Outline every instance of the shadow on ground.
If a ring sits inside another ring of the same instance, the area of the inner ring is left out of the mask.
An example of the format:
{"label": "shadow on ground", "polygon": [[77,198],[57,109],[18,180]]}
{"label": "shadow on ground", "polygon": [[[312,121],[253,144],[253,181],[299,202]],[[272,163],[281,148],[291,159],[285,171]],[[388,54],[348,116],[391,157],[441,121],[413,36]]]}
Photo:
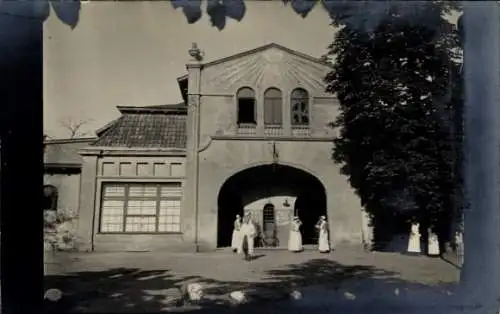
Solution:
{"label": "shadow on ground", "polygon": [[[375,295],[387,292],[392,295],[396,286],[403,293],[409,289],[417,289],[423,285],[399,280],[398,274],[368,266],[348,266],[326,259],[313,259],[304,263],[292,265],[288,265],[286,269],[273,270],[267,271],[264,282],[225,282],[196,276],[176,277],[168,270],[144,270],[129,268],[117,268],[104,271],[91,271],[44,277],[46,288],[57,288],[65,292],[65,297],[59,303],[58,307],[46,308],[53,313],[84,312],[104,312],[108,313],[129,312],[160,312],[168,308],[175,311],[166,301],[167,296],[178,294],[178,288],[189,282],[203,282],[208,300],[197,307],[178,307],[177,311],[188,312],[213,312],[219,313],[236,310],[240,312],[254,312],[257,306],[260,310],[272,305],[272,312],[276,312],[277,307],[286,306],[291,303],[289,294],[296,287],[305,294],[302,299],[306,302],[315,298],[331,299],[331,295],[343,302],[359,293]],[[232,306],[228,294],[232,291],[242,289],[248,293],[249,301],[246,305]],[[330,293],[327,297],[317,295],[317,291]]]}

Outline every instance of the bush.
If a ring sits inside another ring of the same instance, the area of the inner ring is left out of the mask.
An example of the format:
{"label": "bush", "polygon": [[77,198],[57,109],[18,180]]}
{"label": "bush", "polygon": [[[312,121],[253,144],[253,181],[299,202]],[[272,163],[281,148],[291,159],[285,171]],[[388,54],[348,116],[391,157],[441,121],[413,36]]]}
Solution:
{"label": "bush", "polygon": [[78,215],[74,211],[68,210],[59,210],[57,211],[44,211],[44,243],[50,246],[51,249],[58,251],[68,251],[76,249],[76,239],[74,223]]}

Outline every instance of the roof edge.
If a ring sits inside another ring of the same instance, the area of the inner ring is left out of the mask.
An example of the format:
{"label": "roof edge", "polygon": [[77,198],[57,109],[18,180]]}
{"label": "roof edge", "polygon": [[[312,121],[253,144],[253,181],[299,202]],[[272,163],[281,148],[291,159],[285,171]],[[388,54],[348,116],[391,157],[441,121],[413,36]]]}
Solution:
{"label": "roof edge", "polygon": [[80,162],[79,164],[75,163],[56,163],[53,162],[49,163],[44,163],[44,167],[47,168],[67,168],[80,169],[82,168],[82,164]]}
{"label": "roof edge", "polygon": [[98,146],[94,146],[80,149],[77,153],[81,155],[106,156],[186,156],[187,150],[184,148],[164,147],[153,148],[131,147],[120,147]]}
{"label": "roof edge", "polygon": [[53,139],[45,140],[44,143],[47,144],[56,144],[75,143],[86,142],[90,142],[94,141],[98,139],[97,137],[88,137],[84,138],[69,138],[57,139]]}
{"label": "roof edge", "polygon": [[146,107],[124,106],[117,106],[117,108],[122,114],[133,113],[180,113],[182,114],[187,113],[187,108],[185,105],[181,105],[177,104],[178,105],[172,105],[171,107],[167,106],[163,107]]}
{"label": "roof edge", "polygon": [[95,131],[95,132],[98,138],[99,137],[105,132],[116,124],[121,118],[122,117],[117,117],[119,118],[114,119]]}
{"label": "roof edge", "polygon": [[[204,68],[222,63],[249,55],[271,48],[276,48],[284,51],[291,54],[302,58],[329,68],[333,67],[332,65],[325,62],[322,59],[313,57],[307,54],[294,50],[273,42],[250,50],[245,51],[225,57],[209,62],[202,64]],[[182,78],[182,77],[177,80]]]}

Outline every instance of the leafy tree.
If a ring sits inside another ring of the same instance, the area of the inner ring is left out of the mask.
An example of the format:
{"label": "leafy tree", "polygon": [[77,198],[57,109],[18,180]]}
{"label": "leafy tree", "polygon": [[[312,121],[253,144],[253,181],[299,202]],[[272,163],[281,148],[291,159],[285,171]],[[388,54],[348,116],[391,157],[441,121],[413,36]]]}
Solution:
{"label": "leafy tree", "polygon": [[[332,72],[326,76],[327,91],[337,94],[342,112],[331,126],[339,128],[340,135],[335,141],[334,160],[343,165],[342,172],[348,176],[351,184],[360,196],[363,205],[373,217],[386,217],[397,213],[412,221],[418,221],[439,230],[442,222],[449,220],[453,206],[452,195],[456,188],[454,163],[457,143],[454,130],[456,110],[451,104],[451,90],[456,81],[459,63],[458,39],[455,28],[442,16],[452,8],[439,2],[430,2],[425,5],[421,3],[418,11],[413,12],[415,19],[408,19],[408,14],[402,14],[401,7],[394,3],[388,7],[379,24],[371,29],[362,29],[334,18],[333,26],[342,26],[329,48],[328,57],[335,59]],[[419,15],[426,24],[418,23]]]}

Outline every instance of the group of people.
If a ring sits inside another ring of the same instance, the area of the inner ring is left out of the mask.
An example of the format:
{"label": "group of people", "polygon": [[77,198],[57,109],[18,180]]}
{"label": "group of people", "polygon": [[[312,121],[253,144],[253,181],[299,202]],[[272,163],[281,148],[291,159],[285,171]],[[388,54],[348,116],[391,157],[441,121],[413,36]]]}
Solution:
{"label": "group of people", "polygon": [[234,223],[231,246],[234,252],[240,254],[245,253],[245,259],[247,259],[253,254],[254,246],[254,240],[256,236],[256,228],[251,219],[250,213],[247,213],[242,220],[240,215],[236,215],[236,219]]}
{"label": "group of people", "polygon": [[[240,254],[244,253],[246,259],[249,256],[253,255],[254,247],[254,242],[257,232],[255,225],[252,221],[250,213],[246,213],[242,220],[240,215],[236,215],[232,237],[231,246],[234,252]],[[292,252],[299,252],[303,251],[301,228],[302,223],[296,215],[292,220],[290,226],[290,232],[288,242],[288,250]],[[315,226],[318,232],[318,247],[319,252],[324,253],[330,252],[328,225],[325,216],[321,216]]]}

